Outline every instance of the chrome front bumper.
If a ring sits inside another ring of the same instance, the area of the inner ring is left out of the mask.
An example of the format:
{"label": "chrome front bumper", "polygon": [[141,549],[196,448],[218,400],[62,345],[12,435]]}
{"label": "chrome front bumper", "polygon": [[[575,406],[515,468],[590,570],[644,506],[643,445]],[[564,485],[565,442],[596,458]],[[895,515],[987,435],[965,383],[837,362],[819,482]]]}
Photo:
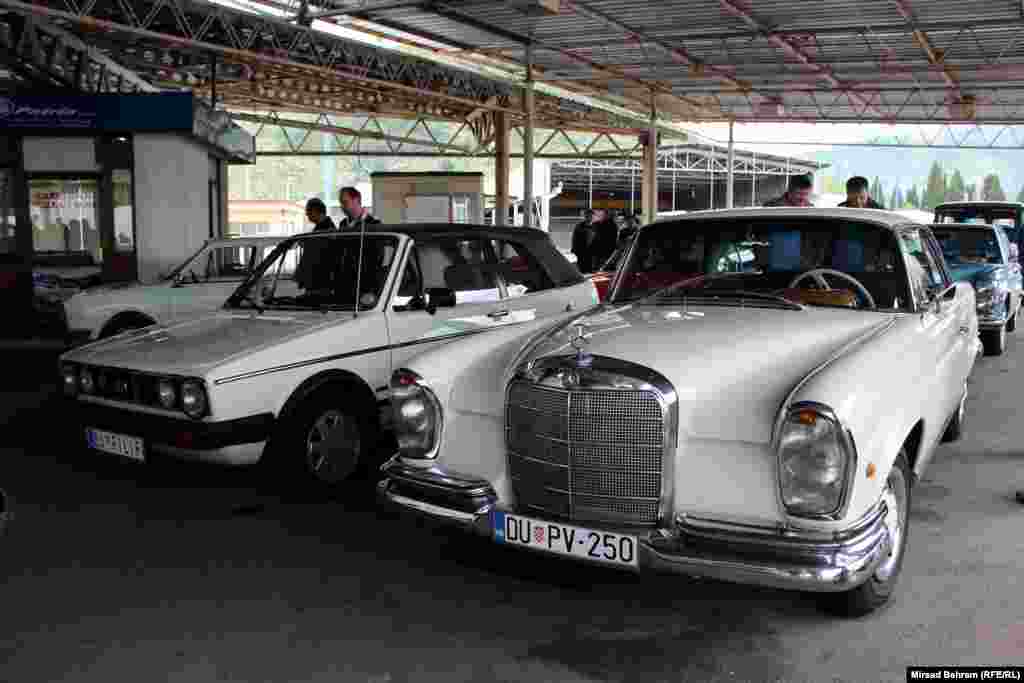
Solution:
{"label": "chrome front bumper", "polygon": [[[609,529],[639,536],[639,565],[641,569],[664,571],[738,583],[812,592],[841,592],[853,589],[868,579],[890,552],[890,536],[884,523],[886,509],[880,502],[871,512],[844,532],[831,535],[747,529],[680,519],[673,527],[642,531]],[[493,537],[491,514],[501,507],[495,490],[487,481],[459,476],[434,467],[426,469],[407,465],[395,457],[381,469],[386,476],[378,485],[378,494],[384,501],[443,523],[447,523],[484,536]]]}

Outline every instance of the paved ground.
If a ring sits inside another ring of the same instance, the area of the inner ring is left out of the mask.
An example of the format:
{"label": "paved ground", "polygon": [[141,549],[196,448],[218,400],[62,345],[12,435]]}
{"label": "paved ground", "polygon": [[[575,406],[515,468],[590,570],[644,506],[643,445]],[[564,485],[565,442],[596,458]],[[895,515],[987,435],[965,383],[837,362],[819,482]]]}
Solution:
{"label": "paved ground", "polygon": [[942,448],[926,480],[916,490],[908,555],[898,596],[886,611],[857,621],[838,621],[819,614],[812,600],[799,595],[663,576],[638,577],[507,552],[480,541],[444,534],[377,510],[365,482],[348,488],[336,499],[282,500],[263,494],[252,475],[203,467],[137,468],[62,448],[52,435],[59,418],[44,389],[24,384],[0,396],[5,449],[0,450],[0,486],[12,497],[14,517],[0,543],[0,680],[16,683],[71,681],[349,681],[383,683],[406,681],[904,681],[906,665],[1024,664],[1024,604],[1018,578],[1024,565],[1024,507],[1013,501],[1015,485],[1024,486],[1023,424],[1017,416],[1024,396],[1024,340],[1012,340],[1006,357],[982,360],[975,376],[965,440]]}

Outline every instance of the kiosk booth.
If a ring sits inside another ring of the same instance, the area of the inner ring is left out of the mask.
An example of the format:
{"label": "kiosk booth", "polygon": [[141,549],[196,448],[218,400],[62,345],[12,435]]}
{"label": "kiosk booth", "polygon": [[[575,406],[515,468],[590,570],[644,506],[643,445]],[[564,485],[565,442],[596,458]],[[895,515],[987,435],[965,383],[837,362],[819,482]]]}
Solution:
{"label": "kiosk booth", "polygon": [[33,94],[0,96],[0,303],[5,311],[21,313],[21,334],[10,329],[8,337],[35,333],[40,319],[60,308],[60,297],[92,283],[156,279],[197,250],[205,240],[227,232],[227,163],[252,163],[255,159],[255,138],[222,113],[184,92],[121,95]]}

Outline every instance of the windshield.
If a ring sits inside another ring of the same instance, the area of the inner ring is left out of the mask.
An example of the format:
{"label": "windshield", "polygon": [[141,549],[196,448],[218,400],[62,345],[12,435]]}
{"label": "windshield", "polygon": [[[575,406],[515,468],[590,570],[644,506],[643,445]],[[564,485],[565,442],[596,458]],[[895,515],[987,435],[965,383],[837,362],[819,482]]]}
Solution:
{"label": "windshield", "polygon": [[1021,224],[1021,209],[1013,206],[958,206],[935,209],[935,223],[942,224],[954,223],[995,225],[1004,227],[1014,242],[1017,229]]}
{"label": "windshield", "polygon": [[398,248],[398,238],[392,235],[365,235],[362,255],[360,251],[360,234],[345,235],[334,233],[310,235],[283,243],[263,262],[227,302],[228,308],[246,308],[300,310],[354,310],[356,303],[356,286],[359,279],[359,309],[364,310],[376,306],[381,296]]}
{"label": "windshield", "polygon": [[[691,296],[690,289],[741,290],[754,304],[759,298],[767,303],[771,297],[809,305],[856,307],[910,307],[912,303],[900,249],[892,231],[872,224],[848,220],[793,217],[756,217],[681,221],[654,224],[641,231],[628,263],[621,269],[611,301],[620,303],[654,297],[677,297],[683,289]],[[825,268],[839,273],[821,275],[822,281],[813,276],[801,277],[810,270]]]}
{"label": "windshield", "polygon": [[949,230],[936,227],[933,231],[941,246],[945,259],[950,266],[954,266],[970,264],[1001,264],[1003,260],[998,239],[994,231],[990,229],[971,229]]}

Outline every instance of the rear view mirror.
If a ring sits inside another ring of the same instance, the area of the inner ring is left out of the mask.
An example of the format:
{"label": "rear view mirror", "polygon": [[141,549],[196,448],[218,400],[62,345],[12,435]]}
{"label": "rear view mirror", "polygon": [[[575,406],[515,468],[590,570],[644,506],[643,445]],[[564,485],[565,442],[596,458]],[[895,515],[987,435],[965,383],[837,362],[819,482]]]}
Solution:
{"label": "rear view mirror", "polygon": [[456,306],[456,295],[454,290],[447,288],[427,288],[424,293],[425,307],[428,312],[433,313],[439,308],[447,308]]}

